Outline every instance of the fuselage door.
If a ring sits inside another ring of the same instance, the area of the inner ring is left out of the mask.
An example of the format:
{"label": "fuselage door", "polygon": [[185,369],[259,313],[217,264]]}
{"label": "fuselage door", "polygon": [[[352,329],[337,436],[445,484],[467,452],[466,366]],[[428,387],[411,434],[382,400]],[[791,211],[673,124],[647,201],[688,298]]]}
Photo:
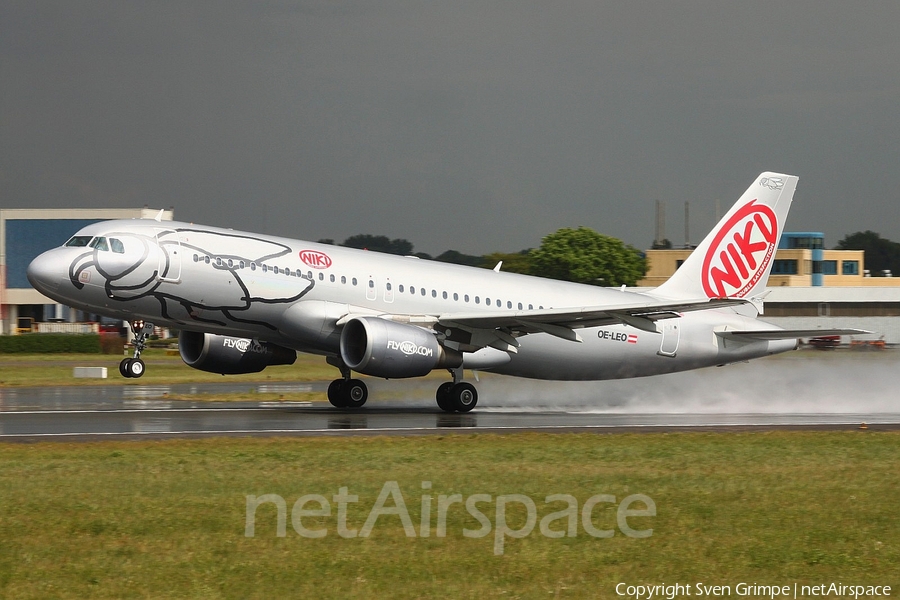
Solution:
{"label": "fuselage door", "polygon": [[661,327],[662,338],[660,348],[658,352],[659,355],[669,357],[675,357],[678,349],[680,338],[680,319],[665,319],[657,322]]}
{"label": "fuselage door", "polygon": [[159,251],[158,258],[158,272],[157,276],[160,281],[172,283],[180,283],[181,279],[182,261],[182,249],[178,233],[172,230],[157,230],[156,238]]}

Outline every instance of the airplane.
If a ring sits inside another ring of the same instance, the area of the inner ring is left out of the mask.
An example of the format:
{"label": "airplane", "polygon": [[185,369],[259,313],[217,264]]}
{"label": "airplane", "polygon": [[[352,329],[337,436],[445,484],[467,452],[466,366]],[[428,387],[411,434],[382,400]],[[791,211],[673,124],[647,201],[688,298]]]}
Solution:
{"label": "airplane", "polygon": [[464,369],[547,380],[600,380],[649,376],[739,362],[796,349],[801,337],[866,333],[855,329],[783,329],[758,320],[774,256],[799,178],[769,171],[761,174],[667,282],[644,293],[561,281],[471,267],[179,222],[144,219],[103,221],[83,228],[65,243],[36,257],[26,271],[32,286],[49,298],[82,310],[128,321],[135,335],[133,357],[123,359],[118,369],[125,378],[141,378],[146,368],[140,356],[155,325],[177,328],[180,356],[190,367],[220,374],[256,373],[271,365],[293,364],[299,351],[321,355],[341,373],[328,387],[327,398],[337,408],[360,408],[369,397],[366,384],[352,373],[391,379],[423,376],[435,370],[448,370],[451,379],[437,387],[436,404],[446,412],[470,412],[478,402],[477,388],[464,380]]}

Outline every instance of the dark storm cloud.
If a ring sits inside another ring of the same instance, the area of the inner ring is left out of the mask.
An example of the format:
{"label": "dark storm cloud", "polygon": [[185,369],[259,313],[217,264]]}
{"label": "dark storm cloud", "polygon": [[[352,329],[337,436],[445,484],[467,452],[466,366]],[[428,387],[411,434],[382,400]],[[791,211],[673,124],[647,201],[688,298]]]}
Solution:
{"label": "dark storm cloud", "polygon": [[3,206],[175,206],[178,219],[315,239],[369,233],[409,238],[419,250],[510,251],[539,244],[540,237],[562,226],[586,225],[644,248],[653,238],[653,200],[668,201],[668,237],[681,243],[683,201],[691,200],[693,242],[713,224],[716,198],[727,208],[761,170],[782,170],[802,177],[788,228],[825,231],[831,245],[847,232],[869,228],[899,240],[897,106],[900,99],[900,5],[893,3],[792,2],[743,4],[711,2],[546,3],[288,2],[224,3],[0,2],[0,192]]}

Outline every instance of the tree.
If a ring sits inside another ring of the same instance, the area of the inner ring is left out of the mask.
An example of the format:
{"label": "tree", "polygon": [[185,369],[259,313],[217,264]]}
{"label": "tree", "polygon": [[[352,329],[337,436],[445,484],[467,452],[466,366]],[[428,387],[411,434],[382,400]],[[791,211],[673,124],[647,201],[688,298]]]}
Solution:
{"label": "tree", "polygon": [[403,239],[390,239],[386,236],[380,235],[379,236],[364,234],[359,234],[347,238],[341,245],[345,247],[354,248],[405,256],[413,254],[413,244],[407,240]]}
{"label": "tree", "polygon": [[603,235],[585,227],[580,227],[576,229],[564,228],[543,238],[541,246],[532,252],[532,274],[544,277],[589,284],[607,286],[633,285],[646,274],[646,260],[637,249],[625,244],[619,239]]}
{"label": "tree", "polygon": [[441,262],[470,266],[482,266],[484,261],[484,257],[480,256],[464,254],[454,250],[448,250],[437,256],[434,260]]}
{"label": "tree", "polygon": [[527,274],[531,274],[533,268],[531,250],[524,250],[517,253],[504,253],[496,252],[483,256],[480,266],[492,269],[497,265],[497,263],[502,261],[501,271],[514,273]]}
{"label": "tree", "polygon": [[846,236],[837,244],[837,249],[844,250],[864,250],[865,267],[870,270],[873,276],[881,276],[884,270],[890,270],[895,276],[900,273],[900,244],[881,237],[878,233],[868,230],[864,232],[857,232]]}

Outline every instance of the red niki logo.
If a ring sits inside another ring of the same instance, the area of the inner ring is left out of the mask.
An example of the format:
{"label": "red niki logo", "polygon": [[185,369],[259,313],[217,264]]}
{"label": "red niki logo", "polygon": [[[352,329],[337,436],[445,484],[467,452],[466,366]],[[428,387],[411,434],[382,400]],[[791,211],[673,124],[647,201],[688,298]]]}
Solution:
{"label": "red niki logo", "polygon": [[328,255],[319,251],[309,250],[304,250],[299,252],[299,256],[302,261],[309,266],[318,269],[327,269],[332,265],[332,261]]}
{"label": "red niki logo", "polygon": [[766,205],[757,205],[756,200],[752,200],[737,211],[717,232],[705,257],[701,273],[703,288],[708,297],[742,297],[752,289],[764,274],[773,256],[778,235],[778,225],[776,217],[771,208]]}

